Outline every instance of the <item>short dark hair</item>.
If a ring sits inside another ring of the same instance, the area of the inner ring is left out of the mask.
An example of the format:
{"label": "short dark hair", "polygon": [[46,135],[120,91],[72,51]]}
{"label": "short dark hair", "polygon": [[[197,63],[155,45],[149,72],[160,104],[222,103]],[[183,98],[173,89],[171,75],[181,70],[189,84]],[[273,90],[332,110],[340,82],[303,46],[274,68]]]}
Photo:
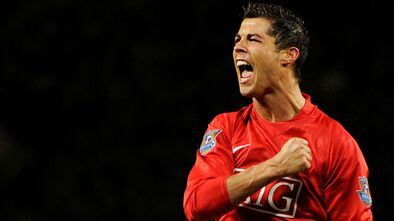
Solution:
{"label": "short dark hair", "polygon": [[308,31],[306,27],[303,18],[289,10],[281,6],[269,3],[253,2],[249,2],[245,8],[244,6],[244,12],[243,19],[248,18],[255,18],[260,17],[269,19],[272,23],[272,28],[268,34],[276,38],[275,44],[277,49],[283,49],[291,47],[296,47],[300,50],[300,54],[299,58],[295,61],[295,73],[298,80],[301,76],[301,71],[307,57],[310,40],[309,41]]}

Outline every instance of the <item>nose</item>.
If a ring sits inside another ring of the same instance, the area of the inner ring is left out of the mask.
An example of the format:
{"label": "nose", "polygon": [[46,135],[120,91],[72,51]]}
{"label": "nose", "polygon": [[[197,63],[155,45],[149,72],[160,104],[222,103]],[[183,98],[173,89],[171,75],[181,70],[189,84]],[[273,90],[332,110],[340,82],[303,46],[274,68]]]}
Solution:
{"label": "nose", "polygon": [[237,42],[236,43],[234,47],[234,52],[239,53],[243,53],[247,52],[247,49],[243,39],[241,39]]}

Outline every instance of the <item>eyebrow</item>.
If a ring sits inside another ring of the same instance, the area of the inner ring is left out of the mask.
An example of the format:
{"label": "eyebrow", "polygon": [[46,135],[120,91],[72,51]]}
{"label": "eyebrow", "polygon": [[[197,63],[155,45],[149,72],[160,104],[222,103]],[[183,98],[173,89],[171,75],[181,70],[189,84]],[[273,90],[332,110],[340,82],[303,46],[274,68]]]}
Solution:
{"label": "eyebrow", "polygon": [[[256,36],[263,39],[264,38],[260,35],[256,33],[250,33],[252,34],[247,34],[248,39],[249,38],[255,36]],[[238,32],[235,36],[235,38],[237,38],[241,37],[241,36]]]}

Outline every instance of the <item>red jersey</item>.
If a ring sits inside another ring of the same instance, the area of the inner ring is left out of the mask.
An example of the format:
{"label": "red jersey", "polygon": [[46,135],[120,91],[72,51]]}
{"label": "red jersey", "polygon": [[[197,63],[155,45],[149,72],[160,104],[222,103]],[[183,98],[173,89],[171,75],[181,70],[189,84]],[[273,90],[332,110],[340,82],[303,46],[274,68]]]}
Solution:
{"label": "red jersey", "polygon": [[[368,168],[364,158],[356,142],[348,132],[336,121],[329,117],[311,103],[309,96],[304,94],[307,101],[296,117],[287,121],[274,123],[258,116],[252,104],[236,112],[226,113],[218,115],[209,125],[200,148],[197,152],[196,161],[189,175],[186,189],[184,195],[184,210],[188,220],[250,221],[259,220],[333,220],[337,221],[358,220],[372,220],[371,206],[372,202],[368,185]],[[312,154],[312,160],[310,168],[291,177],[283,177],[263,187],[236,206],[231,204],[227,191],[226,180],[228,176],[241,172],[245,169],[271,158],[279,152],[284,143],[292,137],[299,137],[308,141]]]}

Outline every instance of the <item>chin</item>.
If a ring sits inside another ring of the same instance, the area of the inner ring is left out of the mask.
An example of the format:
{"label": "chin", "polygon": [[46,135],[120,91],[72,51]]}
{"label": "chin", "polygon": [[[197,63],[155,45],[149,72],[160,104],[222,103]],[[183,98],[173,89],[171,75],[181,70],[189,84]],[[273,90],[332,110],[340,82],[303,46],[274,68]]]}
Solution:
{"label": "chin", "polygon": [[242,96],[249,98],[252,98],[253,96],[253,91],[249,89],[244,88],[240,88],[240,92]]}

